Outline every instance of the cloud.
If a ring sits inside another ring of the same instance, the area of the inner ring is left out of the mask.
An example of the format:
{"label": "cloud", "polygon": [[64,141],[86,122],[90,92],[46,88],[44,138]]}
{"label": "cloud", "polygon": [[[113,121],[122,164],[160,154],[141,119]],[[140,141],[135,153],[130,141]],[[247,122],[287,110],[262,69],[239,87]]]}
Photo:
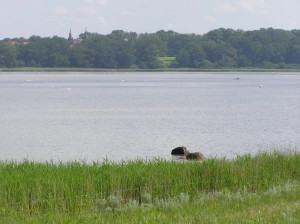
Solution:
{"label": "cloud", "polygon": [[124,16],[131,17],[135,17],[137,14],[135,12],[129,11],[123,11],[122,14]]}
{"label": "cloud", "polygon": [[107,4],[107,0],[82,0],[85,2],[90,4],[94,4],[99,5],[105,7]]}
{"label": "cloud", "polygon": [[174,30],[175,29],[175,25],[172,23],[166,23],[164,27],[165,30]]}
{"label": "cloud", "polygon": [[63,6],[59,6],[54,9],[54,13],[58,15],[66,15],[67,13],[67,9]]}
{"label": "cloud", "polygon": [[237,10],[237,6],[235,6],[232,4],[228,3],[218,2],[216,5],[215,10],[216,12],[223,13],[229,13],[236,12]]}
{"label": "cloud", "polygon": [[101,16],[100,15],[99,20],[100,24],[105,27],[107,27],[109,25],[105,17]]}
{"label": "cloud", "polygon": [[216,18],[212,16],[207,15],[203,15],[202,17],[201,15],[201,20],[205,21],[206,22],[215,22]]}
{"label": "cloud", "polygon": [[240,0],[238,3],[239,8],[244,11],[248,13],[253,13],[262,12],[262,11],[266,6],[265,1],[263,0],[250,0],[252,1],[246,0]]}
{"label": "cloud", "polygon": [[81,10],[83,13],[89,16],[96,15],[97,14],[97,10],[95,8],[91,7],[83,7]]}
{"label": "cloud", "polygon": [[241,12],[249,14],[259,14],[266,13],[268,10],[268,6],[265,1],[266,0],[250,0],[252,1],[246,0],[235,0],[235,2],[234,3],[230,3],[218,2],[215,6],[215,7],[214,11],[220,13],[232,13]]}

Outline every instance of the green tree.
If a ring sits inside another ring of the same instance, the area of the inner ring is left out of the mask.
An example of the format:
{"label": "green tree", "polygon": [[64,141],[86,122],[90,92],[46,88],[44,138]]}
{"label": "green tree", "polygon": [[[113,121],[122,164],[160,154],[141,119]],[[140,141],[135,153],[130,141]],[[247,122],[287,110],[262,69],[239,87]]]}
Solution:
{"label": "green tree", "polygon": [[136,44],[136,63],[139,68],[146,69],[154,69],[163,67],[163,64],[159,61],[158,56],[160,56],[160,54],[159,45],[155,44],[155,42],[159,41],[159,40],[147,34],[146,34],[139,37]]}
{"label": "green tree", "polygon": [[65,39],[55,36],[51,38],[44,38],[37,36],[32,36],[27,40],[23,38],[16,38],[13,43],[8,38],[0,42],[0,67],[7,67],[23,66],[44,67],[80,67],[87,68],[91,67],[98,68],[124,68],[137,67],[147,69],[161,68],[163,64],[159,57],[176,57],[178,67],[203,68],[213,68],[254,67],[283,68],[287,67],[291,64],[300,65],[300,30],[287,31],[283,30],[270,28],[251,31],[236,30],[220,28],[209,32],[203,35],[191,34],[180,34],[173,31],[167,31],[161,30],[155,33],[150,34],[148,33],[140,34],[118,30],[106,35],[85,32],[81,34],[78,43],[72,43]]}
{"label": "green tree", "polygon": [[25,45],[21,44],[18,48],[19,52],[19,57],[17,58],[25,63],[25,66],[42,67],[69,67],[70,64],[69,59],[69,44],[66,39],[55,36],[52,38],[42,38],[34,36],[29,39],[29,43]]}
{"label": "green tree", "polygon": [[179,53],[176,55],[176,59],[180,68],[181,67],[187,68],[190,67],[190,55],[188,51],[184,49],[180,49]]}
{"label": "green tree", "polygon": [[1,41],[0,44],[0,67],[5,67],[9,68],[17,66],[16,53],[15,47],[8,44],[8,43]]}
{"label": "green tree", "polygon": [[136,33],[128,33],[121,30],[114,30],[109,36],[108,34],[108,38],[112,41],[113,45],[112,47],[114,51],[116,63],[118,68],[130,68],[134,63],[135,62],[134,45],[136,41],[137,35]]}

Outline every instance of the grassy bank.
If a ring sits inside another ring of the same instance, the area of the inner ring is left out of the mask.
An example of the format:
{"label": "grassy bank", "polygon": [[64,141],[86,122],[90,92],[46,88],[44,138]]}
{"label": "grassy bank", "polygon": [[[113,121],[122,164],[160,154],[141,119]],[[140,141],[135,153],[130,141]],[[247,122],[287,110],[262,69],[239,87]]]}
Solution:
{"label": "grassy bank", "polygon": [[[210,69],[176,68],[149,69],[113,69],[91,68],[47,68],[27,67],[23,67],[19,68],[0,68],[0,72],[300,72],[300,68],[292,68],[278,69],[256,68],[238,68]],[[164,63],[170,63],[169,61],[165,61]]]}
{"label": "grassy bank", "polygon": [[208,159],[202,162],[180,162],[159,160],[143,161],[136,161],[120,163],[103,162],[90,164],[75,162],[57,164],[53,163],[37,163],[26,161],[20,163],[12,162],[0,162],[0,222],[21,222],[38,223],[50,221],[60,223],[81,223],[85,221],[93,223],[232,223],[267,223],[300,222],[300,155],[295,153],[284,154],[282,153],[262,154],[254,156],[242,156],[232,161],[223,159]]}

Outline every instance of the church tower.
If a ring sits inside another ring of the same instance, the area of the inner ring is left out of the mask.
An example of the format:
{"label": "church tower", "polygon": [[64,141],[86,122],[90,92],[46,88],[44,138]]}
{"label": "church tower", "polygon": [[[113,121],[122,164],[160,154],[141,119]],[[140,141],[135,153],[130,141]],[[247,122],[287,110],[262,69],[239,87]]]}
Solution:
{"label": "church tower", "polygon": [[88,35],[87,28],[85,28],[85,31],[83,37],[84,40],[87,39]]}
{"label": "church tower", "polygon": [[73,41],[72,33],[71,32],[71,28],[70,30],[68,40],[68,41],[72,42],[70,41]]}

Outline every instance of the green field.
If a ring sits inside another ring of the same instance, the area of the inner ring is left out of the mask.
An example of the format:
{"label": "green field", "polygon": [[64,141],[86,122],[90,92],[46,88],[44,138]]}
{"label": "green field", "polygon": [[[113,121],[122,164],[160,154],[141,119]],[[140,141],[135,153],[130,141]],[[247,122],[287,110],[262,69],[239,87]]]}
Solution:
{"label": "green field", "polygon": [[4,161],[0,163],[0,223],[141,223],[300,223],[300,155],[293,151],[288,153],[264,153],[254,156],[247,155],[239,157],[234,160],[218,159],[207,159],[201,162],[181,162],[156,159],[148,161],[133,161],[114,163],[106,161],[88,164],[83,162],[55,163],[39,163],[27,161],[19,162]]}
{"label": "green field", "polygon": [[159,61],[161,61],[163,65],[163,67],[168,68],[173,67],[177,65],[176,57],[158,57]]}

